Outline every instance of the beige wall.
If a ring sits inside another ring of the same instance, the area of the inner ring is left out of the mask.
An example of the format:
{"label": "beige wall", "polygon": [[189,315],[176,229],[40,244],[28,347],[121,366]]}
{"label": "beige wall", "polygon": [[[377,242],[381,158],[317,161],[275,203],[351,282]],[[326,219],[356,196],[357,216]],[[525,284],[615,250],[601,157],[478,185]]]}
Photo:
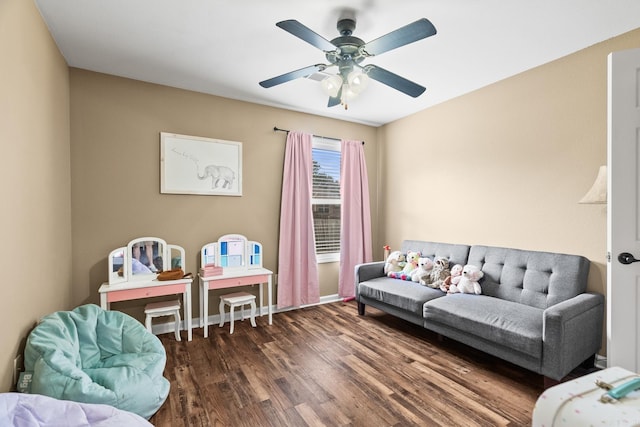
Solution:
{"label": "beige wall", "polygon": [[3,163],[0,174],[3,185],[0,219],[2,226],[2,244],[0,248],[0,269],[5,273],[0,289],[0,322],[2,326],[0,334],[0,391],[8,391],[12,385],[13,359],[22,349],[25,337],[40,317],[56,310],[72,308],[78,300],[72,293],[71,284],[70,138],[69,133],[69,82],[67,66],[57,49],[32,1],[16,0],[1,0],[0,5],[0,50],[2,57],[0,72],[0,141]]}
{"label": "beige wall", "polygon": [[[275,272],[277,268],[278,237],[283,161],[286,133],[272,131],[274,127],[306,131],[320,135],[364,140],[370,179],[377,182],[377,130],[371,127],[161,86],[77,69],[70,69],[71,103],[73,247],[73,274],[74,292],[87,302],[98,302],[98,288],[107,277],[107,254],[135,237],[156,236],[185,248],[187,255],[186,271],[196,272],[200,248],[206,243],[217,240],[222,234],[239,233],[263,244],[265,254],[264,265]],[[160,194],[160,131],[243,142],[243,196],[239,197]],[[321,265],[321,295],[337,294],[337,263]],[[142,319],[143,301],[117,303],[117,308]],[[211,314],[217,313],[219,292],[210,292]],[[196,284],[193,289],[194,317],[199,314]],[[377,188],[371,185],[371,200],[375,207]]]}
{"label": "beige wall", "polygon": [[577,203],[594,181],[599,167],[607,162],[607,56],[610,51],[640,47],[640,29],[592,47],[395,122],[380,129],[381,166],[380,239],[396,248],[402,239],[410,238],[459,243],[505,246],[536,250],[565,252],[584,255],[592,261],[588,289],[606,294],[606,208],[601,205],[581,205]]}

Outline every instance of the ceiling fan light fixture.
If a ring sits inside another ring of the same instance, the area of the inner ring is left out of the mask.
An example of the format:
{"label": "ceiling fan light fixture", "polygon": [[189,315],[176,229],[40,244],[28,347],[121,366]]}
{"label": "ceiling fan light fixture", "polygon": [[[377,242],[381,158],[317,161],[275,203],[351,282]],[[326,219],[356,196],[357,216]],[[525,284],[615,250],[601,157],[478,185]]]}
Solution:
{"label": "ceiling fan light fixture", "polygon": [[343,87],[341,100],[343,105],[347,105],[347,103],[355,98],[356,98],[359,93],[359,92],[355,91],[353,87],[347,84],[346,83]]}
{"label": "ceiling fan light fixture", "polygon": [[342,78],[338,75],[332,75],[322,80],[321,85],[323,90],[328,96],[332,97],[336,97],[343,83]]}
{"label": "ceiling fan light fixture", "polygon": [[349,74],[347,79],[349,87],[355,94],[359,94],[367,88],[369,81],[369,76],[359,70],[354,70]]}

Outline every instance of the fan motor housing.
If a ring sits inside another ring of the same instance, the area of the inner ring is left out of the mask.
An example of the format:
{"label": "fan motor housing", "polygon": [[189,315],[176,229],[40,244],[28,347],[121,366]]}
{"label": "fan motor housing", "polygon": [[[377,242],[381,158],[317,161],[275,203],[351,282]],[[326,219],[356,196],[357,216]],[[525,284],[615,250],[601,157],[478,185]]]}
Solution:
{"label": "fan motor housing", "polygon": [[343,61],[353,60],[356,64],[362,62],[365,58],[365,56],[361,50],[360,47],[364,45],[364,41],[356,37],[350,36],[342,36],[331,40],[331,43],[336,46],[337,50],[326,53],[326,58],[330,63],[335,64],[342,60]]}

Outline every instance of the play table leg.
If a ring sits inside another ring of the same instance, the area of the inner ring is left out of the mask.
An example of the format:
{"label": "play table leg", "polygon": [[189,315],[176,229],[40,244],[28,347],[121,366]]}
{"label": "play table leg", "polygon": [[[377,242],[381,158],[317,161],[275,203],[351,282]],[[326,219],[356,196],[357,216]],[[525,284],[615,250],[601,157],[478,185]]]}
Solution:
{"label": "play table leg", "polygon": [[270,326],[272,323],[272,275],[269,275],[268,278],[268,299],[267,297],[268,303],[268,322]]}

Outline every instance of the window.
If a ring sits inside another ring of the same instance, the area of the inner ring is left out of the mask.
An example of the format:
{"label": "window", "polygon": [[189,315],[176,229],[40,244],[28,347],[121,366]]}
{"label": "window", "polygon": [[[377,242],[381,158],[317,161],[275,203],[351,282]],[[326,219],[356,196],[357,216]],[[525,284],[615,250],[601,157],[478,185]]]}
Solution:
{"label": "window", "polygon": [[340,193],[340,164],[341,160],[340,141],[314,136],[312,152],[313,172],[312,204],[314,223],[316,253],[318,262],[328,262],[339,261],[340,245],[341,202]]}

